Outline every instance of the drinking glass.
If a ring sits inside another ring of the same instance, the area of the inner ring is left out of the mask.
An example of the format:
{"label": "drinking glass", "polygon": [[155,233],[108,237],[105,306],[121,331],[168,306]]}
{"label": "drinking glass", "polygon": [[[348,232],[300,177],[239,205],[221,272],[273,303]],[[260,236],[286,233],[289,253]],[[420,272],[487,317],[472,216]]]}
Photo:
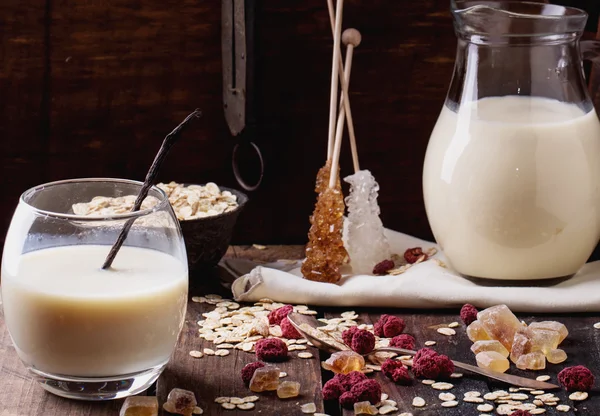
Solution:
{"label": "drinking glass", "polygon": [[[179,225],[165,192],[153,186],[140,211],[117,213],[106,211],[107,199],[139,194],[142,183],[130,180],[95,178],[59,181],[37,186],[23,193],[15,210],[4,245],[1,274],[1,286],[5,321],[17,353],[25,366],[46,390],[63,397],[87,400],[106,400],[129,396],[144,391],[157,379],[171,357],[184,321],[186,311],[188,287],[188,272],[185,248]],[[111,267],[103,271],[102,264],[127,220],[133,220],[133,224]],[[91,213],[82,215],[78,204],[91,202]]]}
{"label": "drinking glass", "polygon": [[433,233],[453,268],[463,275],[478,278],[504,280],[531,280],[563,278],[573,275],[584,265],[600,238],[600,124],[586,86],[582,58],[598,59],[599,43],[580,41],[588,16],[580,9],[531,2],[454,0],[451,8],[457,40],[457,47],[453,78],[443,107],[429,141],[423,170],[423,185],[426,210]]}

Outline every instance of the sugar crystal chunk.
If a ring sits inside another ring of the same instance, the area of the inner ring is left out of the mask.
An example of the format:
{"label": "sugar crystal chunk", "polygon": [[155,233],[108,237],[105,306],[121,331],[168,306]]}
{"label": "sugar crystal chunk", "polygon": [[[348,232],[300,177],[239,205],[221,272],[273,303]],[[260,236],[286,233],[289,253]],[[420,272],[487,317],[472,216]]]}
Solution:
{"label": "sugar crystal chunk", "polygon": [[172,389],[167,398],[167,401],[163,405],[163,409],[170,413],[181,414],[187,416],[191,415],[197,403],[194,393],[190,391],[177,388]]}
{"label": "sugar crystal chunk", "polygon": [[254,392],[273,391],[278,389],[279,385],[279,379],[280,369],[276,367],[272,366],[264,366],[266,367],[257,368],[254,373],[251,379],[249,384],[250,390]]}
{"label": "sugar crystal chunk", "polygon": [[527,328],[521,328],[516,332],[514,336],[510,354],[510,358],[513,363],[516,363],[519,358],[523,355],[528,353],[532,351],[532,346],[533,332]]}
{"label": "sugar crystal chunk", "polygon": [[529,353],[520,356],[516,363],[517,368],[524,370],[538,370],[545,369],[546,363],[546,358],[543,353],[539,351]]}
{"label": "sugar crystal chunk", "polygon": [[529,328],[533,330],[537,329],[541,329],[552,330],[558,332],[560,336],[559,339],[559,345],[568,335],[568,331],[565,325],[559,322],[555,321],[543,321],[541,322],[534,322],[529,325]]}
{"label": "sugar crystal chunk", "polygon": [[388,241],[384,234],[384,228],[380,216],[380,210],[377,201],[379,186],[369,170],[361,170],[347,177],[343,180],[350,184],[350,191],[345,200],[348,210],[348,251],[351,261],[352,270],[354,274],[372,274],[374,266],[384,260],[389,259],[391,255]]}
{"label": "sugar crystal chunk", "polygon": [[532,343],[532,351],[542,351],[545,355],[551,350],[557,348],[559,343],[560,338],[560,334],[557,332],[552,330],[537,328],[533,328],[529,327],[533,334]]}
{"label": "sugar crystal chunk", "polygon": [[492,339],[495,339],[499,341],[508,349],[512,348],[513,339],[516,332],[523,327],[523,325],[506,305],[497,305],[480,311],[477,316],[483,327]]}
{"label": "sugar crystal chunk", "polygon": [[484,351],[476,354],[476,359],[478,367],[495,371],[503,373],[508,370],[510,364],[507,358],[501,354],[495,351]]}
{"label": "sugar crystal chunk", "polygon": [[499,353],[505,357],[508,357],[509,352],[499,341],[495,340],[481,340],[475,342],[471,347],[471,351],[476,354],[480,352],[487,351],[494,351]]}
{"label": "sugar crystal chunk", "polygon": [[363,357],[355,352],[348,350],[344,350],[332,354],[322,365],[326,370],[332,371],[335,373],[347,374],[353,371],[361,371],[365,365],[365,361]]}
{"label": "sugar crystal chunk", "polygon": [[354,403],[354,414],[357,415],[375,415],[379,414],[379,412],[377,408],[368,401],[360,401],[362,402],[358,402]]}
{"label": "sugar crystal chunk", "polygon": [[301,387],[300,383],[291,381],[284,381],[279,384],[277,391],[277,396],[282,399],[289,398],[297,397],[300,393],[300,387]]}
{"label": "sugar crystal chunk", "polygon": [[127,398],[126,398],[120,410],[119,416],[158,416],[158,399],[154,396],[132,396]]}
{"label": "sugar crystal chunk", "polygon": [[474,342],[481,340],[490,340],[491,338],[481,324],[481,322],[475,319],[467,328],[467,334],[470,340]]}
{"label": "sugar crystal chunk", "polygon": [[547,361],[553,364],[558,364],[563,362],[567,359],[567,355],[565,351],[561,349],[551,349],[546,355]]}

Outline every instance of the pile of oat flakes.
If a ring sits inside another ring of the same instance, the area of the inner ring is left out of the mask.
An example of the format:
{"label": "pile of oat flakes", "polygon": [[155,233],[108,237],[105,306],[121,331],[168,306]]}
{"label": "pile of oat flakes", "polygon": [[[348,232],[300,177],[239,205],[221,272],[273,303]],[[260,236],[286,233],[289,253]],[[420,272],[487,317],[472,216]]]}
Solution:
{"label": "pile of oat flakes", "polygon": [[[189,220],[213,216],[234,210],[238,207],[237,196],[228,191],[223,191],[214,183],[208,183],[204,185],[192,185],[186,186],[173,182],[167,184],[161,183],[157,184],[167,195],[178,220]],[[90,216],[106,216],[130,213],[137,196],[132,194],[120,197],[111,197],[95,196],[91,201],[73,204],[72,208],[75,215]],[[152,196],[147,196],[142,203],[141,209],[149,209],[155,206],[160,200]]]}

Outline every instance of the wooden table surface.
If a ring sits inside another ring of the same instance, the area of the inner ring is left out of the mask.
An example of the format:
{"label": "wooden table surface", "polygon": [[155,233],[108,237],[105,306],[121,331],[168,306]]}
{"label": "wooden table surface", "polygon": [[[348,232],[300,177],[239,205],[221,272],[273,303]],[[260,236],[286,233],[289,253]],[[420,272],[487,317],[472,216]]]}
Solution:
{"label": "wooden table surface", "polygon": [[[354,411],[342,411],[336,404],[324,403],[321,397],[322,384],[333,375],[321,369],[320,362],[328,357],[311,346],[307,348],[315,358],[303,359],[297,357],[298,351],[290,352],[291,360],[277,365],[289,375],[284,379],[299,381],[302,385],[300,397],[281,401],[273,394],[259,394],[260,398],[253,411],[226,410],[213,401],[218,396],[241,397],[253,394],[243,385],[239,372],[245,364],[255,360],[254,354],[234,349],[227,357],[207,356],[197,360],[191,357],[188,351],[214,347],[212,343],[198,337],[198,322],[202,313],[212,310],[214,305],[189,301],[187,317],[174,357],[156,384],[145,394],[156,394],[162,404],[171,389],[177,387],[194,391],[205,415],[302,415],[300,404],[314,402],[318,412],[334,415],[351,416]],[[28,373],[18,358],[3,320],[0,314],[0,416],[56,416],[117,415],[123,400],[96,403],[67,400],[45,392]],[[488,392],[499,389],[508,390],[508,386],[465,374],[464,378],[453,380],[454,387],[449,391],[457,397],[459,405],[453,408],[443,408],[438,397],[440,392],[418,382],[408,387],[395,385],[378,372],[369,375],[379,381],[390,398],[396,401],[399,409],[389,414],[395,416],[405,412],[425,416],[444,415],[449,416],[486,414],[477,410],[477,404],[462,402],[463,394],[468,391]],[[458,360],[475,364],[474,356],[469,350],[471,343],[468,339],[463,325],[457,328],[455,336],[443,336],[430,326],[460,321],[457,310],[432,311],[427,313],[404,310],[390,311],[355,309],[359,316],[359,322],[374,323],[381,313],[392,313],[406,320],[408,332],[416,337],[418,347],[428,339],[438,342],[433,348]],[[600,375],[600,330],[593,329],[593,324],[600,320],[600,314],[592,315],[551,316],[545,315],[528,316],[520,314],[519,318],[526,321],[556,319],[566,324],[571,333],[561,346],[570,356],[564,364],[552,365],[538,372],[522,372],[511,365],[511,374],[534,376],[548,373],[555,384],[557,373],[566,366],[582,364],[588,366],[595,374]],[[303,254],[300,246],[273,246],[263,250],[239,246],[230,248],[228,256],[264,260],[273,260],[283,258],[300,258]],[[596,416],[600,414],[600,395],[593,391],[587,401],[573,403],[564,391],[555,391],[561,403],[571,406],[570,412],[560,412],[546,405],[546,415],[585,415]],[[219,276],[192,278],[189,297],[214,293],[230,297],[226,279]],[[345,310],[334,308],[317,308],[320,317],[337,317]],[[416,395],[426,399],[427,406],[418,410],[410,404]]]}

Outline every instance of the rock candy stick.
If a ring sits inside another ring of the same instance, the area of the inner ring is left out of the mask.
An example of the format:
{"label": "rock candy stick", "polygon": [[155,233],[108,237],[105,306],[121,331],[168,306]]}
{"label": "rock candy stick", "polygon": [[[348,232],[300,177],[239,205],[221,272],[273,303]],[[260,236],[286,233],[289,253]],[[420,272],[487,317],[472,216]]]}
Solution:
{"label": "rock candy stick", "polygon": [[371,274],[375,265],[386,259],[389,259],[391,255],[388,241],[384,234],[384,228],[380,216],[380,209],[377,201],[379,186],[370,171],[362,170],[352,175],[348,176],[343,180],[350,184],[350,192],[345,201],[348,208],[348,236],[347,247],[351,261],[353,273],[358,274]]}

